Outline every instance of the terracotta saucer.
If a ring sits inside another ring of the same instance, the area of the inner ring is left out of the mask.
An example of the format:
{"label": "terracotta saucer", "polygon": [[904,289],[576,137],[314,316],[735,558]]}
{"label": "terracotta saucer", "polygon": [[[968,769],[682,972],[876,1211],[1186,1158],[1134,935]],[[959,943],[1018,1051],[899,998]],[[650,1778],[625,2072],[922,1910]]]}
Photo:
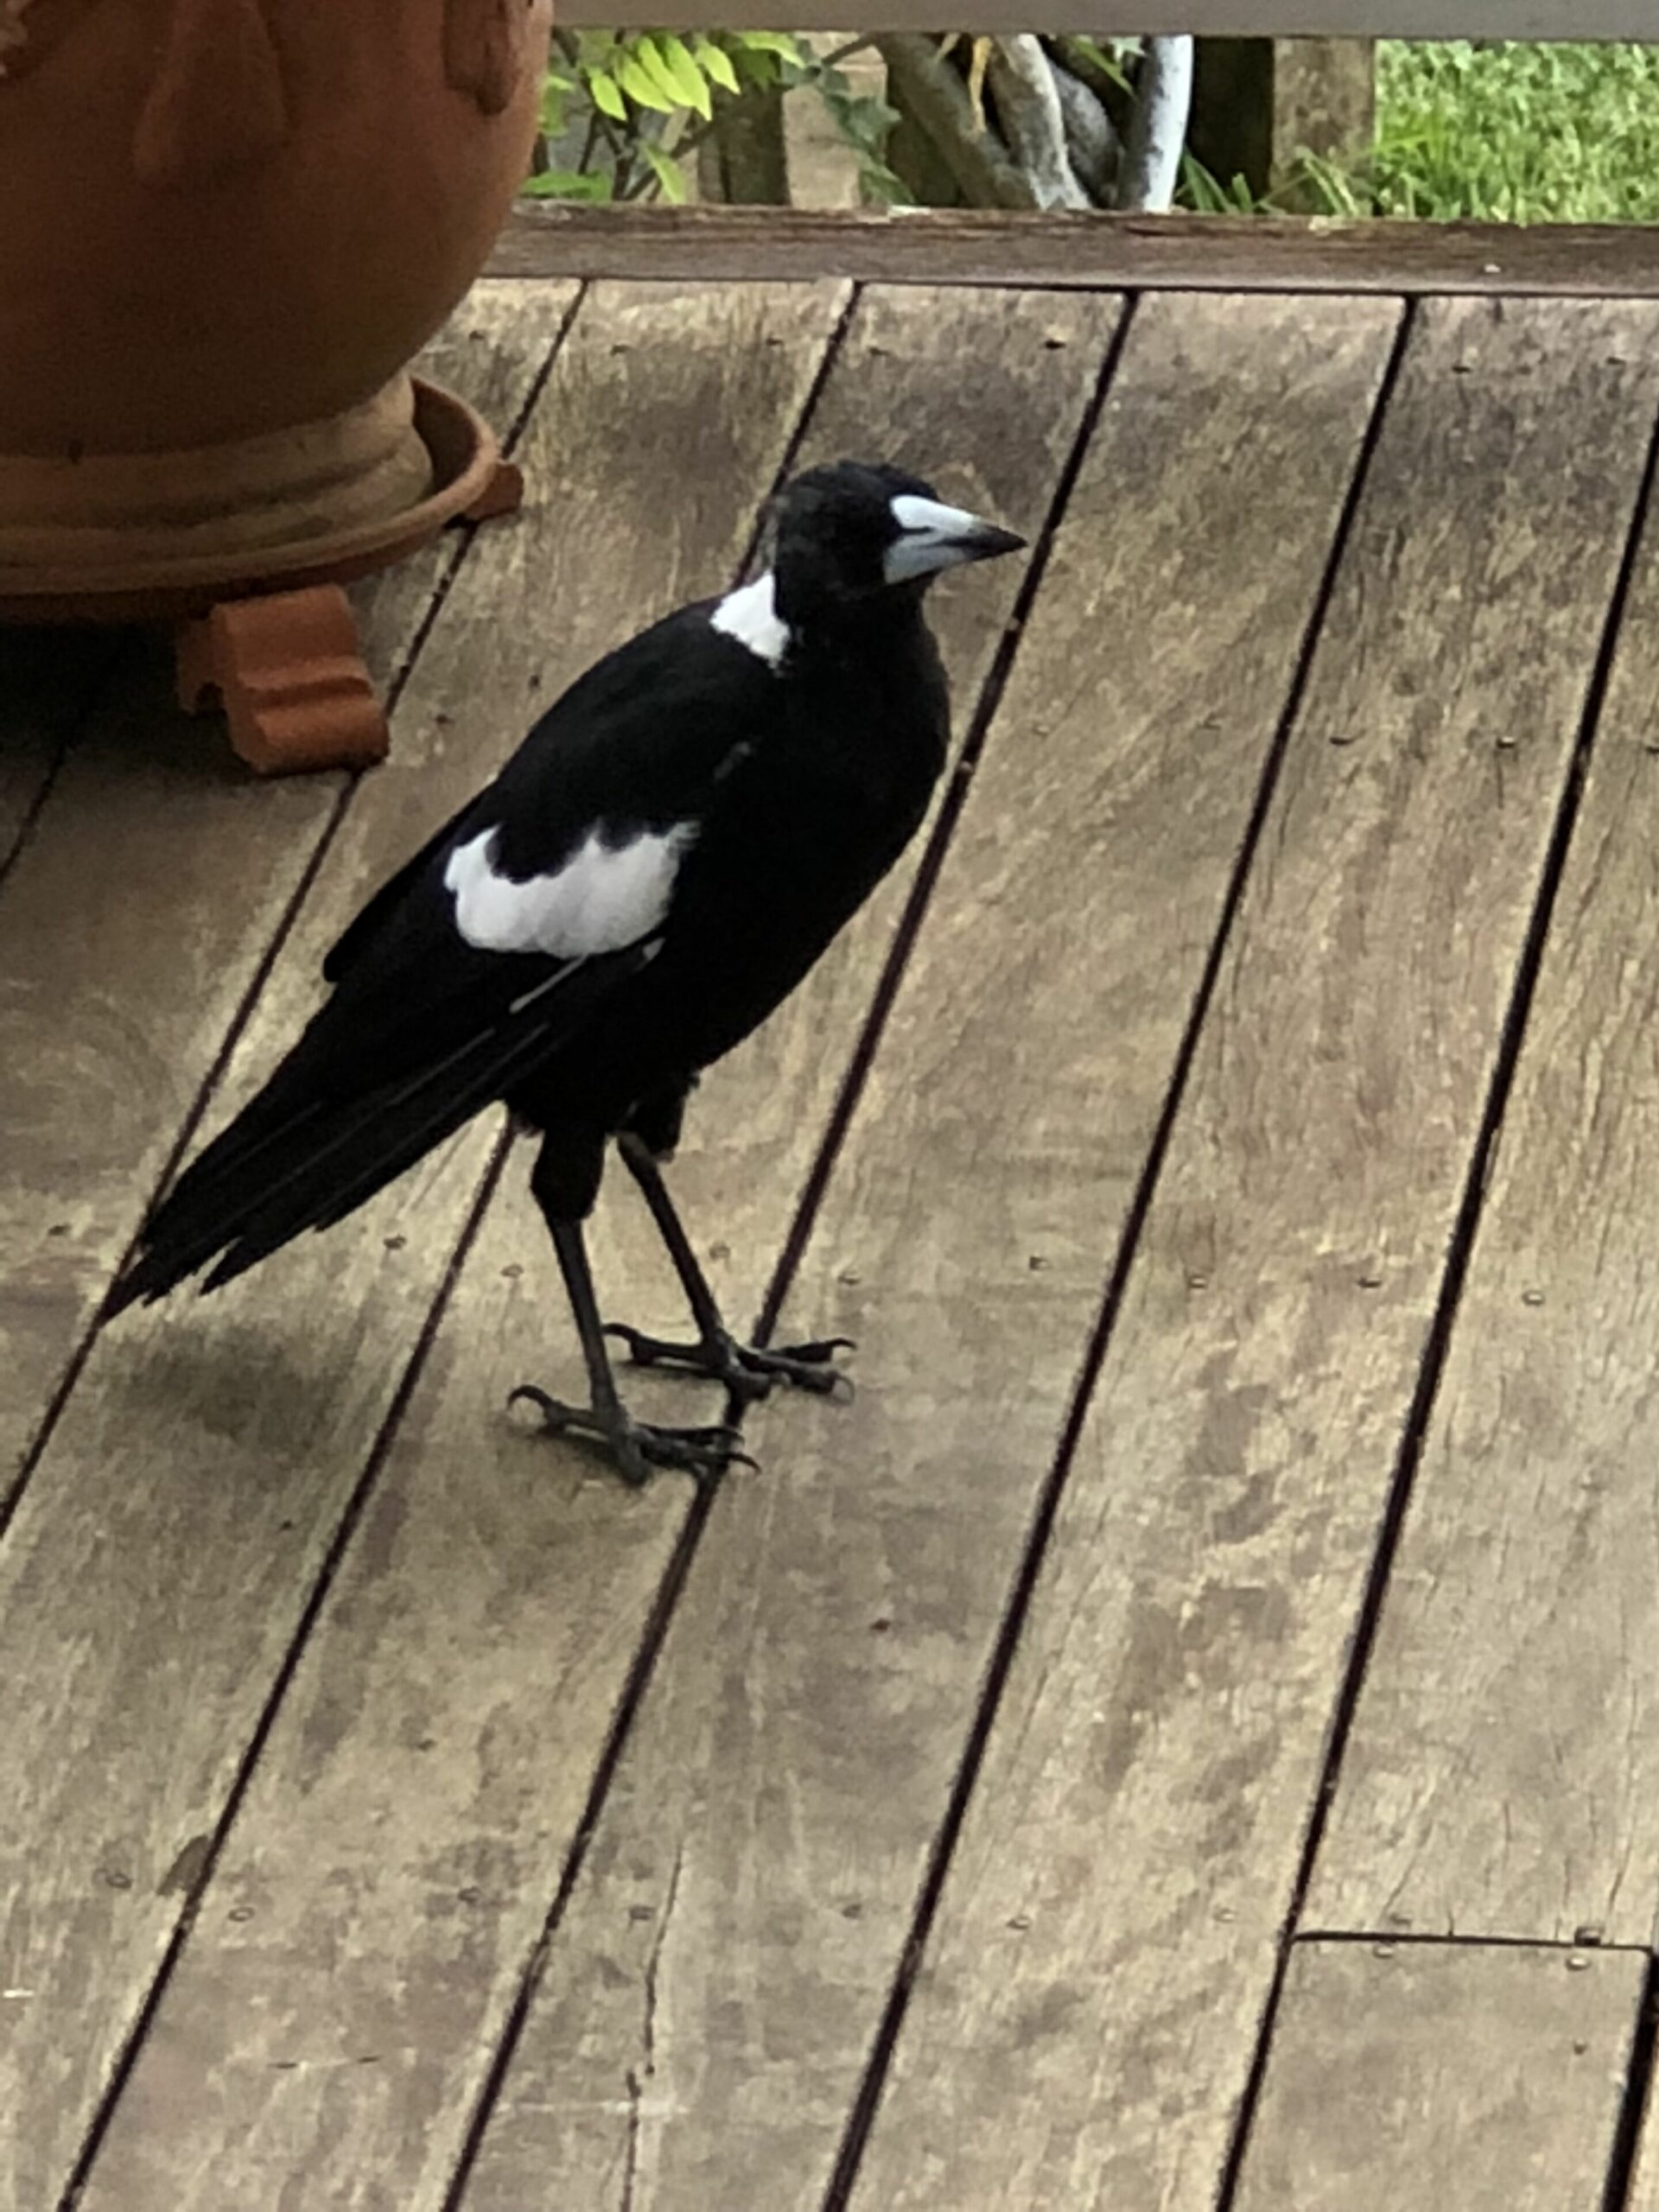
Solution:
{"label": "terracotta saucer", "polygon": [[136,561],[79,561],[54,568],[0,568],[0,621],[14,623],[111,623],[184,620],[228,603],[351,581],[405,558],[455,519],[506,512],[516,504],[520,487],[515,471],[503,462],[493,431],[468,404],[441,387],[414,378],[414,428],[431,462],[429,486],[417,499],[391,512],[283,543],[175,553],[149,551]]}
{"label": "terracotta saucer", "polygon": [[[261,775],[368,767],[385,757],[390,742],[386,716],[363,660],[354,613],[342,585],[409,556],[454,521],[481,521],[514,512],[523,497],[522,473],[502,457],[494,434],[472,407],[443,388],[413,379],[413,425],[430,467],[419,468],[420,496],[384,512],[283,541],[173,554],[154,550],[107,567],[86,558],[57,569],[10,567],[0,595],[0,622],[71,625],[162,621],[174,625],[178,696],[187,710],[222,705],[233,749]],[[251,508],[245,518],[254,531],[283,511],[277,505],[262,517]]]}

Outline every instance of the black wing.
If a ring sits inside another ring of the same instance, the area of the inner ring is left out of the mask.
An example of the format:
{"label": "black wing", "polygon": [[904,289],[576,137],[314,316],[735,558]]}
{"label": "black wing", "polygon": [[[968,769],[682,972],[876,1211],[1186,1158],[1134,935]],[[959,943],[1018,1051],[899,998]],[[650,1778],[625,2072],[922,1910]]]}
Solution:
{"label": "black wing", "polygon": [[554,953],[481,950],[461,938],[444,871],[459,845],[490,830],[493,867],[518,882],[556,872],[596,830],[610,842],[698,822],[716,791],[721,764],[764,715],[772,674],[752,653],[709,628],[707,604],[672,616],[595,666],[549,711],[493,784],[452,818],[370,901],[331,950],[323,972],[336,988],[257,1097],[187,1170],[147,1224],[133,1262],[116,1287],[111,1310],[163,1293],[219,1255],[206,1288],[231,1279],[308,1227],[324,1228],[353,1210],[540,1063],[579,1039],[585,1023],[654,956],[655,933],[622,947]]}
{"label": "black wing", "polygon": [[366,903],[333,945],[322,963],[321,973],[326,982],[337,984],[429,870],[433,863],[464,838],[466,827],[479,802],[475,801],[438,829],[427,842]]}

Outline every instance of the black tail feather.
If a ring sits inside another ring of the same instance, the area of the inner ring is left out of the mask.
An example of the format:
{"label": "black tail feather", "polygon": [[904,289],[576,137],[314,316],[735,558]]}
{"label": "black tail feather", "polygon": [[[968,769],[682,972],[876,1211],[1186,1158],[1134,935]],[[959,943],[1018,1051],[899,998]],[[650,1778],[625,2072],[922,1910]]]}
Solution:
{"label": "black tail feather", "polygon": [[114,1287],[105,1313],[110,1319],[141,1299],[153,1303],[219,1255],[201,1287],[210,1291],[235,1278],[307,1229],[330,1226],[363,1204],[568,1040],[600,994],[651,957],[641,948],[575,964],[514,1004],[500,1021],[416,1074],[345,1098],[331,1099],[304,1083],[303,1043],[278,1070],[269,1086],[182,1175],[145,1226],[137,1253]]}
{"label": "black tail feather", "polygon": [[218,1289],[306,1230],[331,1227],[367,1201],[499,1095],[502,1086],[549,1049],[545,1033],[541,1029],[514,1039],[479,1040],[496,1049],[473,1052],[399,1093],[372,1096],[336,1124],[319,1147],[308,1149],[246,1215],[220,1259],[203,1284],[204,1292]]}

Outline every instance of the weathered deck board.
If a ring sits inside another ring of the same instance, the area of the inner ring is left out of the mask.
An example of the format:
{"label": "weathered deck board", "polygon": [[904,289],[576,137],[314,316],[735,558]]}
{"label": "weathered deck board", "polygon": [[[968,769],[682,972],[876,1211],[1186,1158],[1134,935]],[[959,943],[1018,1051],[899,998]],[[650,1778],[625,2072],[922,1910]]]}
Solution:
{"label": "weathered deck board", "polygon": [[1190,2212],[1211,2204],[1292,1895],[1321,1754],[1542,865],[1638,491],[1659,383],[1651,308],[1429,304],[1414,334],[1084,1434],[957,1846],[853,2202],[872,2212],[1023,2212],[1036,2203]]}
{"label": "weathered deck board", "polygon": [[0,626],[0,878],[3,878],[71,741],[84,725],[96,694],[125,640],[93,632],[79,633],[71,639],[58,631]]}
{"label": "weathered deck board", "polygon": [[[5,1975],[35,1993],[0,2015],[0,2107],[18,2118],[0,2164],[0,2196],[29,2207],[54,2204],[118,2051],[162,1959],[347,1501],[366,1463],[471,1204],[488,1136],[481,1128],[387,1197],[344,1241],[307,1243],[210,1304],[135,1313],[99,1341],[0,1555],[0,1677],[8,1686],[8,1725],[0,1745],[0,1802],[6,1802]],[[393,760],[362,785],[255,1012],[222,1091],[241,1096],[315,1003],[321,950],[363,895],[518,739],[537,702],[617,636],[736,559],[815,373],[838,308],[834,288],[589,296],[525,433],[533,497],[519,521],[478,536],[397,711]]]}
{"label": "weathered deck board", "polygon": [[1457,2212],[1600,2212],[1644,1971],[1639,1954],[1433,1944],[1299,1943],[1293,1953],[1263,2089],[1235,2200],[1236,2212],[1403,2212],[1403,2208],[1457,2207]]}
{"label": "weathered deck board", "polygon": [[[557,1387],[578,1388],[567,1319],[538,1215],[522,1190],[522,1154],[473,1254],[353,1551],[316,1629],[84,2200],[85,2212],[272,2204],[292,2172],[327,2204],[429,2212],[442,2203],[492,2051],[541,1931],[629,1663],[683,1516],[684,1487],[670,1482],[633,1501],[573,1455],[517,1435],[497,1415],[511,1386],[558,1363]],[[963,456],[947,486],[1037,532],[1116,320],[1112,302],[1038,301],[993,337],[971,300],[919,296],[862,302],[817,406],[804,451],[869,450],[919,464]],[[760,1039],[693,1118],[694,1179],[709,1192],[752,1193],[712,1214],[749,1248],[721,1272],[751,1306],[775,1257],[867,1002],[892,896],[863,918],[856,957],[837,957],[796,1004],[782,1039]],[[941,628],[966,701],[983,681],[1020,578],[1011,563],[941,601]],[[662,1273],[636,1205],[608,1205],[595,1251],[626,1313]],[[734,1084],[756,1102],[728,1123]],[[977,345],[976,379],[963,390],[962,354]]]}
{"label": "weathered deck board", "polygon": [[[850,454],[880,453],[938,481],[940,491],[1038,539],[1122,321],[1122,303],[1113,296],[1081,302],[1048,295],[1014,296],[1014,314],[988,327],[982,303],[969,292],[867,292],[847,336],[848,372],[832,376],[819,397],[799,455],[804,466]],[[756,1316],[847,1071],[847,1052],[874,997],[881,969],[940,808],[937,798],[925,831],[814,971],[810,992],[791,1000],[741,1053],[704,1079],[674,1175],[677,1198],[691,1225],[704,1227],[703,1261],[722,1304],[746,1325]],[[950,668],[953,693],[953,767],[941,783],[940,800],[963,768],[963,748],[1026,572],[1026,556],[935,593],[929,614]],[[683,1321],[681,1296],[651,1233],[627,1205],[607,1218],[602,1280],[626,1287],[626,1304],[677,1332]],[[686,1405],[683,1382],[662,1402]]]}
{"label": "weathered deck board", "polygon": [[[533,1376],[576,1383],[574,1348],[516,1154],[452,1286],[490,1132],[449,1148],[368,1217],[207,1306],[130,1318],[94,1347],[0,1553],[0,2205],[51,2212],[159,1967],[168,1973],[80,2212],[445,2212],[469,2116],[486,2119],[461,2212],[822,2212],[1115,1241],[1147,1154],[1398,305],[1257,296],[1145,298],[786,1310],[785,1333],[842,1326],[863,1338],[852,1409],[780,1402],[752,1423],[760,1477],[740,1474],[690,1527],[702,1532],[580,1871],[544,1953],[536,1944],[687,1508],[683,1484],[629,1498],[573,1452],[513,1433],[500,1402]],[[907,2014],[853,2212],[1210,2212],[1269,1986],[1325,1743],[1548,825],[1659,398],[1653,310],[1437,302],[1420,320]],[[1637,562],[1628,615],[1416,1492],[1306,1923],[1572,1936],[1644,1945],[1656,1905],[1649,1295],[1658,921],[1643,830],[1659,726],[1659,530]],[[244,786],[212,729],[172,712],[158,661],[86,715],[89,664],[0,631],[0,1442],[25,1450],[341,786]],[[474,543],[401,703],[393,764],[353,795],[318,882],[279,954],[209,1118],[238,1100],[315,1001],[315,964],[359,893],[513,741],[539,699],[643,615],[718,579],[815,379],[844,290],[605,287],[579,313],[530,434],[532,506]],[[1318,1941],[1293,1948],[1230,2212],[1598,2212],[1634,2110],[1619,2108],[1644,1961],[1542,1946]],[[1119,314],[1101,263],[992,297],[949,283],[866,294],[848,326],[802,449],[887,452],[1030,531],[1042,517]],[[698,1097],[676,1180],[734,1318],[747,1318],[775,1263],[912,876],[897,874],[806,990]],[[575,296],[482,287],[437,369],[506,426]],[[608,1306],[677,1325],[678,1305],[626,1187],[607,1193],[595,1242]],[[1020,565],[961,580],[937,602],[961,715],[991,666]],[[365,599],[382,677],[404,658],[460,541]],[[1659,2212],[1659,2122],[1651,2113],[1628,2212]],[[659,1376],[630,1386],[690,1414],[702,1396]],[[1530,264],[1541,283],[1589,284],[1600,264]],[[522,2040],[500,2043],[533,1960]]]}
{"label": "weathered deck board", "polygon": [[1650,518],[1449,1355],[1306,1910],[1309,1925],[1571,1940],[1580,1927],[1601,1927],[1610,1942],[1649,1942],[1659,1909],[1653,1841],[1659,1832],[1659,1536],[1652,1472],[1659,1450],[1659,1284],[1655,1276],[1655,1162],[1659,1160],[1659,887],[1652,855],[1659,789],[1659,535]]}
{"label": "weathered deck board", "polygon": [[[0,886],[0,1503],[99,1303],[339,798],[336,777],[257,784],[234,760],[218,727],[179,714],[159,644],[150,649],[102,707],[67,761],[35,835]],[[546,357],[569,287],[512,285],[498,298],[482,288],[430,353],[434,367],[500,424],[512,422]],[[454,555],[448,539],[365,594],[365,652],[378,680],[385,681],[408,651],[426,603]]]}
{"label": "weathered deck board", "polygon": [[[1147,304],[1135,321],[853,1131],[791,1313],[861,1340],[855,1405],[779,1404],[753,1423],[766,1471],[721,1492],[464,2201],[467,2212],[517,2212],[553,2172],[568,2209],[819,2205],[972,1709],[985,1651],[1168,1082],[1191,994],[1208,950],[1395,323],[1395,310],[1220,302]],[[1265,550],[1247,565],[1232,550],[1246,527]]]}

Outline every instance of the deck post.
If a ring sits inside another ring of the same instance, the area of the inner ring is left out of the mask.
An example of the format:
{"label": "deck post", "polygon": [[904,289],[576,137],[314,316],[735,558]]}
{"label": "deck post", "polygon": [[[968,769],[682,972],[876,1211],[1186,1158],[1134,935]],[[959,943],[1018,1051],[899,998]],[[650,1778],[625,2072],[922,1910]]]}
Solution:
{"label": "deck post", "polygon": [[1372,39],[1202,39],[1198,41],[1191,147],[1195,156],[1224,187],[1242,175],[1256,198],[1279,192],[1289,211],[1299,212],[1293,187],[1287,193],[1298,155],[1304,150],[1344,162],[1365,155],[1374,140],[1376,121],[1376,41]]}

